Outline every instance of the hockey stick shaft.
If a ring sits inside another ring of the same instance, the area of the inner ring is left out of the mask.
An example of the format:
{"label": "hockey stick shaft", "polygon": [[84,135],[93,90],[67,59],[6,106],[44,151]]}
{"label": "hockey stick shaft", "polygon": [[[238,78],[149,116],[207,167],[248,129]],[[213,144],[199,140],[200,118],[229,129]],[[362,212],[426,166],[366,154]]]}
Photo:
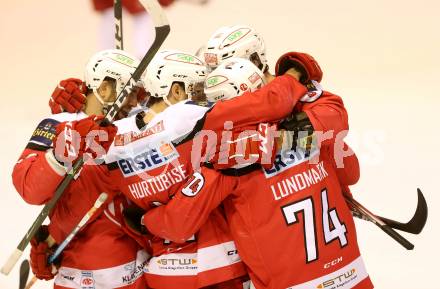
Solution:
{"label": "hockey stick shaft", "polygon": [[33,276],[31,280],[27,283],[25,289],[30,289],[38,280],[36,276]]}
{"label": "hockey stick shaft", "polygon": [[366,219],[372,222],[383,230],[387,234],[408,250],[412,250],[415,246],[411,243],[401,235],[394,230],[383,221],[367,209],[357,201],[351,197],[346,195],[345,198],[349,205]]}
{"label": "hockey stick shaft", "polygon": [[[140,0],[141,4],[145,7],[152,17],[155,25],[156,37],[152,45],[145,55],[129,80],[123,89],[119,94],[117,99],[105,116],[105,118],[101,124],[104,125],[112,122],[125,99],[137,84],[146,68],[167,37],[170,31],[170,27],[167,19],[162,9],[157,0]],[[81,158],[73,164],[73,167],[66,176],[57,188],[52,198],[43,208],[39,215],[33,223],[30,228],[6,262],[0,271],[5,275],[8,275],[17,262],[26,247],[46,218],[74,177],[80,170],[85,161]]]}
{"label": "hockey stick shaft", "polygon": [[[411,233],[414,234],[418,234],[418,232],[415,232],[414,229],[410,228],[407,227],[407,223],[401,223],[392,219],[384,218],[386,217],[376,216],[378,218],[387,225],[392,228],[395,229],[405,232]],[[366,221],[370,221],[370,220],[359,212],[357,211],[352,211],[353,216]]]}
{"label": "hockey stick shaft", "polygon": [[163,11],[157,0],[140,0],[141,4],[145,7],[152,17],[155,27],[156,36],[152,45],[146,54],[142,59],[140,63],[127,83],[123,89],[118,96],[116,100],[111,107],[109,111],[106,115],[102,125],[106,126],[105,125],[112,122],[127,96],[133,89],[137,84],[146,68],[165,40],[168,35],[170,31],[170,27]]}
{"label": "hockey stick shaft", "polygon": [[80,158],[74,165],[72,169],[68,172],[66,176],[57,188],[52,198],[43,208],[40,213],[31,226],[16,248],[6,262],[2,268],[1,271],[4,275],[8,275],[23,253],[24,249],[25,249],[40,227],[58,200],[62,195],[65,190],[73,179],[77,172],[79,171],[83,164],[83,160]]}
{"label": "hockey stick shaft", "polygon": [[[426,223],[428,215],[428,208],[426,200],[421,190],[418,188],[417,190],[418,198],[416,210],[411,219],[406,223],[399,222],[392,219],[384,218],[386,217],[376,216],[376,217],[383,221],[385,224],[394,229],[413,234],[419,234],[423,229]],[[351,211],[355,217],[369,221],[366,217],[356,211]]]}
{"label": "hockey stick shaft", "polygon": [[115,30],[115,45],[116,49],[124,50],[123,49],[123,32],[122,11],[122,0],[114,0],[114,10]]}
{"label": "hockey stick shaft", "polygon": [[[107,200],[108,196],[107,194],[103,192],[100,195],[93,205],[83,217],[80,221],[66,238],[57,248],[53,254],[48,258],[48,264],[52,264],[76,235],[86,224],[90,219],[102,205]],[[38,279],[34,275],[31,280],[26,286],[25,288],[28,289],[32,287]],[[55,244],[55,240],[50,236],[49,236],[46,241],[51,248]]]}
{"label": "hockey stick shaft", "polygon": [[83,217],[77,225],[61,244],[59,245],[53,254],[49,257],[48,262],[49,264],[53,263],[56,258],[60,255],[65,248],[71,241],[75,236],[84,226],[107,199],[108,195],[105,193],[101,193],[97,200],[95,202],[93,206]]}

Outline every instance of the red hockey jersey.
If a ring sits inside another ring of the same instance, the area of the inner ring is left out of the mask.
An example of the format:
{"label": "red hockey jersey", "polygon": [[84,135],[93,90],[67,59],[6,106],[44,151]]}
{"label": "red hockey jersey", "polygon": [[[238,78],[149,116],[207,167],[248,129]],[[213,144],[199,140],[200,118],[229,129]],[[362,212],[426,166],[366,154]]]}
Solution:
{"label": "red hockey jersey", "polygon": [[[194,149],[191,141],[195,134],[201,130],[209,131],[216,136],[218,131],[223,131],[225,123],[231,122],[231,128],[239,129],[251,126],[255,127],[259,122],[270,121],[278,121],[290,114],[298,100],[307,90],[291,76],[281,76],[255,93],[248,93],[230,100],[217,103],[213,106],[187,101],[173,105],[154,117],[144,128],[140,128],[133,117],[118,121],[118,133],[106,157],[113,179],[124,194],[140,207],[147,210],[167,203],[179,187],[193,171],[191,160],[191,151],[201,152]],[[197,245],[189,241],[182,244],[164,244],[162,239],[153,238],[153,256],[149,264],[147,274],[150,286],[169,284],[170,288],[175,288],[179,283],[181,288],[190,288],[206,286],[243,275],[245,271],[230,235],[228,227],[221,212],[214,211],[195,236]],[[173,280],[172,276],[179,277]]]}
{"label": "red hockey jersey", "polygon": [[[179,242],[184,240],[200,227],[213,209],[223,202],[234,239],[237,243],[237,247],[257,288],[373,288],[363,263],[357,245],[355,229],[352,217],[341,193],[341,186],[354,184],[359,179],[359,165],[355,155],[345,158],[341,168],[335,159],[335,138],[342,132],[348,129],[347,115],[340,98],[328,92],[323,92],[322,96],[306,103],[298,103],[296,109],[306,111],[315,129],[326,133],[332,131],[332,137],[322,143],[321,151],[316,148],[309,153],[299,150],[285,149],[277,155],[272,168],[258,170],[242,177],[224,176],[213,170],[202,167],[201,173],[195,172],[183,187],[174,191],[174,198],[166,205],[149,211],[144,217],[143,222],[153,234]],[[177,145],[177,150],[182,154],[189,150]],[[346,145],[342,143],[342,148],[347,149]],[[312,156],[314,162],[308,162]]]}
{"label": "red hockey jersey", "polygon": [[262,169],[240,177],[223,175],[212,169],[202,168],[200,172],[196,172],[167,205],[151,210],[144,215],[143,221],[148,230],[153,234],[179,242],[198,229],[212,210],[223,202],[229,224],[240,255],[247,266],[252,281],[257,289],[302,288],[373,288],[360,255],[357,243],[354,223],[350,211],[345,202],[334,166],[332,153],[329,146],[323,146],[319,152],[316,148],[308,158],[302,151],[281,151],[278,155],[278,160],[271,169]]}
{"label": "red hockey jersey", "polygon": [[[133,239],[126,235],[120,224],[122,206],[127,202],[124,196],[118,196],[112,201],[116,193],[113,191],[109,174],[105,166],[91,166],[85,165],[81,173],[81,177],[73,181],[58,202],[50,216],[49,232],[59,245],[78,223],[84,215],[92,206],[102,191],[110,195],[104,213],[96,212],[92,220],[63,251],[61,265],[54,281],[55,288],[83,288],[89,286],[96,288],[146,288],[146,282],[142,275],[149,256]],[[52,140],[55,135],[55,128],[58,123],[65,121],[79,120],[87,116],[83,113],[74,114],[62,113],[47,118],[40,122],[15,167],[12,174],[13,182],[17,190],[26,202],[33,204],[42,204],[50,200],[57,186],[61,181],[66,171],[55,159],[51,151]]]}

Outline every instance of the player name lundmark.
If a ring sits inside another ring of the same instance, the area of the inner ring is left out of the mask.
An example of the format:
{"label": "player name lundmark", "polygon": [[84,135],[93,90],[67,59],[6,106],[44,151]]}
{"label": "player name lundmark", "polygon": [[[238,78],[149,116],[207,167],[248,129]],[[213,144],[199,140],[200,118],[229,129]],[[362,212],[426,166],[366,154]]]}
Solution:
{"label": "player name lundmark", "polygon": [[328,174],[324,167],[323,162],[319,162],[315,167],[312,167],[307,170],[284,179],[280,181],[274,185],[271,185],[271,189],[275,200],[279,200],[292,194],[302,190],[320,182],[325,178],[328,177]]}

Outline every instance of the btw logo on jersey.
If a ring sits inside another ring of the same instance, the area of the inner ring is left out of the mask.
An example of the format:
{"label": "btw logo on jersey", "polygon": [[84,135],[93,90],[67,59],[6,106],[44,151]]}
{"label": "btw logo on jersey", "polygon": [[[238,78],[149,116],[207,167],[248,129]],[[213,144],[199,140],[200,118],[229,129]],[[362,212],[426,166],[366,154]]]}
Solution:
{"label": "btw logo on jersey", "polygon": [[179,155],[177,151],[171,143],[165,143],[156,148],[148,149],[137,155],[133,157],[124,158],[117,161],[120,169],[125,177],[133,176],[134,175],[157,168],[176,159]]}
{"label": "btw logo on jersey", "polygon": [[266,178],[270,178],[275,176],[284,171],[294,166],[309,160],[319,153],[319,151],[315,146],[309,153],[302,149],[292,150],[283,150],[277,153],[274,160],[273,165],[270,169],[263,169]]}

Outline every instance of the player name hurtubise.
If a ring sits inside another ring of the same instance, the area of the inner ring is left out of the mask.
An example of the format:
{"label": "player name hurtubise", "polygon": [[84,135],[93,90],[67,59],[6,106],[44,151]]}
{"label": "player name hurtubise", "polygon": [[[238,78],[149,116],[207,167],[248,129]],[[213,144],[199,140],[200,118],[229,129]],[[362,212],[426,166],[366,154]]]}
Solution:
{"label": "player name hurtubise", "polygon": [[159,175],[153,177],[151,176],[145,175],[145,180],[128,185],[130,192],[135,199],[142,199],[140,198],[151,196],[164,191],[171,187],[173,185],[180,182],[188,177],[183,165],[179,165],[166,172]]}

